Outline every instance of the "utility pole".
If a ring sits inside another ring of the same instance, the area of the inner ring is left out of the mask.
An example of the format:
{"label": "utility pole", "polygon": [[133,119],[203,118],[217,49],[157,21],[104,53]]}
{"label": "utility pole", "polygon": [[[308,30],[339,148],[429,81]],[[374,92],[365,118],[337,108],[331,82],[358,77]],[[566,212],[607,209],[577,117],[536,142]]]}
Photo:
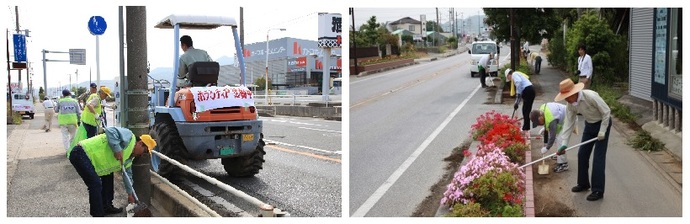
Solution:
{"label": "utility pole", "polygon": [[10,61],[9,40],[9,29],[6,29],[6,48],[7,64],[8,84],[7,82],[8,91],[10,94],[8,101],[9,106],[10,105],[9,109],[10,108],[7,112],[8,123],[12,121],[13,123],[12,116],[12,104],[13,96],[11,86],[11,76]]}
{"label": "utility pole", "polygon": [[[436,8],[436,23],[434,29],[434,30],[438,35],[438,28],[436,27],[439,27],[439,15],[438,8]],[[437,46],[437,39],[439,38],[434,37],[434,46]]]}
{"label": "utility pole", "polygon": [[[147,67],[146,10],[146,6],[126,6],[127,64],[127,74],[147,74]],[[128,90],[125,94],[129,100],[123,109],[127,111],[128,122],[122,126],[131,130],[134,135],[138,136],[149,133],[148,100],[147,82],[148,76],[144,75],[132,75],[127,77]],[[147,152],[134,159],[133,170],[134,187],[141,201],[150,205],[151,197],[151,181],[149,171],[151,169],[150,156]]]}
{"label": "utility pole", "polygon": [[243,22],[244,24],[243,15],[243,7],[240,7],[240,36],[241,48],[244,49],[244,27]]}
{"label": "utility pole", "polygon": [[[20,31],[19,23],[19,19],[18,6],[15,6],[16,25],[16,33],[19,33]],[[21,87],[21,69],[17,69],[18,73],[18,83],[20,89]],[[15,56],[16,58],[16,55]]]}
{"label": "utility pole", "polygon": [[515,12],[514,8],[510,8],[510,24],[511,34],[510,38],[511,48],[511,70],[514,71],[517,66],[517,63],[519,63],[519,47],[517,42],[516,41],[516,35],[515,33],[517,29],[517,27],[515,27]]}
{"label": "utility pole", "polygon": [[127,84],[125,76],[125,51],[124,53],[125,45],[125,40],[124,7],[119,5],[118,10],[118,17],[119,23],[118,27],[119,45],[119,73],[119,85],[115,88],[119,88],[120,98],[119,103],[116,110],[116,123],[119,123],[119,127],[126,127],[127,119],[127,113],[124,114],[123,105],[127,105],[127,94],[123,94],[127,89]]}
{"label": "utility pole", "polygon": [[349,11],[352,18],[352,39],[349,41],[352,41],[353,45],[352,51],[354,53],[349,56],[354,58],[354,73],[352,74],[356,75],[358,74],[357,57],[357,53],[356,48],[357,50],[356,39],[356,31],[354,8],[349,8]]}

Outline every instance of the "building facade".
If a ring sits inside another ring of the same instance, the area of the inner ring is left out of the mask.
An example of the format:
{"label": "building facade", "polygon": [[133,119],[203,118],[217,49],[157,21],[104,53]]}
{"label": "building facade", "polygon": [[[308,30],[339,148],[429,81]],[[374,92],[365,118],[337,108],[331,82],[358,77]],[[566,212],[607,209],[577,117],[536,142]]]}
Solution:
{"label": "building facade", "polygon": [[[268,44],[268,51],[266,51],[266,42],[261,42],[245,45],[243,53],[246,69],[247,84],[253,84],[258,78],[266,76],[266,56],[268,53],[268,78],[272,83],[271,89],[288,89],[314,87],[320,91],[321,87],[321,75],[323,71],[324,57],[327,52],[323,49],[318,47],[317,41],[308,40],[285,37],[280,39],[270,40]],[[220,66],[219,85],[229,85],[240,84],[240,70],[238,66],[237,57],[235,57],[236,64]],[[341,49],[332,49],[329,63],[331,68],[330,73],[333,78],[341,76]]]}
{"label": "building facade", "polygon": [[630,14],[629,55],[630,53],[629,91],[630,95],[652,102],[653,118],[663,126],[676,133],[682,133],[682,8],[633,8]]}

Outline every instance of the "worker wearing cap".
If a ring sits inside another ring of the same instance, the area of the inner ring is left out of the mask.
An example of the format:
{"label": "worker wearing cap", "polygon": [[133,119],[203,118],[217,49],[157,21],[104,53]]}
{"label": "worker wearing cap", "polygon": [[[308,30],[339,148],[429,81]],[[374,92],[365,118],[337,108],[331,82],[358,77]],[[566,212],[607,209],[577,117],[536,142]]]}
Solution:
{"label": "worker wearing cap", "polygon": [[[136,137],[129,129],[117,127],[106,127],[104,133],[81,141],[70,150],[68,150],[67,155],[71,163],[86,185],[89,193],[90,215],[96,217],[101,217],[107,214],[115,214],[120,213],[123,209],[112,206],[112,202],[114,198],[113,177],[114,172],[121,171],[123,165],[126,167],[124,172],[128,173],[127,177],[132,177],[132,172],[131,167],[133,159],[145,153],[151,153],[151,150],[157,145],[156,141],[146,134]],[[125,180],[123,175],[123,183],[128,195],[128,203],[135,203],[132,186],[133,180]]]}
{"label": "worker wearing cap", "polygon": [[55,108],[54,110],[55,104],[52,100],[47,97],[45,97],[43,102],[45,115],[45,122],[43,128],[45,132],[49,132],[52,126],[52,122],[55,110]]}
{"label": "worker wearing cap", "polygon": [[[532,129],[542,125],[545,127],[541,129],[540,134],[543,134],[544,140],[544,146],[540,149],[543,156],[554,144],[556,142],[556,138],[561,136],[562,125],[565,121],[566,105],[554,102],[550,102],[541,105],[536,109],[531,111],[529,116],[532,123]],[[557,161],[554,172],[558,173],[569,170],[567,155],[564,153],[555,157]]]}
{"label": "worker wearing cap", "polygon": [[81,113],[82,112],[79,104],[77,100],[70,97],[71,93],[69,90],[66,89],[62,91],[63,98],[59,99],[54,111],[58,113],[58,122],[61,129],[63,142],[66,151],[70,148],[70,143],[73,139],[75,135]]}
{"label": "worker wearing cap", "polygon": [[101,100],[107,97],[111,97],[111,91],[108,87],[102,86],[96,94],[92,94],[88,99],[84,111],[82,118],[82,122],[84,127],[86,131],[86,138],[92,137],[96,135],[98,131],[98,123],[101,118],[102,107],[101,106]]}
{"label": "worker wearing cap", "polygon": [[81,103],[83,104],[82,109],[86,106],[88,98],[93,94],[96,94],[97,90],[98,90],[97,85],[96,83],[91,83],[90,85],[90,89],[89,91],[82,94],[78,97],[79,103]]}

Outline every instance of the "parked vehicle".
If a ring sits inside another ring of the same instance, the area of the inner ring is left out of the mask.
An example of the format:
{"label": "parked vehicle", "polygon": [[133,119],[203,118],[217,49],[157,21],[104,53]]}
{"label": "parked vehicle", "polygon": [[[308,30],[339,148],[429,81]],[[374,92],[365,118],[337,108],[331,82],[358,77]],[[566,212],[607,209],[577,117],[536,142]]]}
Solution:
{"label": "parked vehicle", "polygon": [[490,58],[489,63],[489,67],[486,72],[492,76],[497,76],[499,67],[498,62],[498,47],[495,41],[478,41],[473,43],[472,43],[471,47],[468,52],[471,55],[470,70],[471,77],[478,73],[478,63],[482,56],[489,54]]}
{"label": "parked vehicle", "polygon": [[29,119],[34,119],[35,110],[33,101],[33,97],[32,95],[27,93],[27,94],[15,92],[11,94],[13,95],[12,105],[12,110],[20,113],[20,115],[24,116],[28,116],[31,118]]}

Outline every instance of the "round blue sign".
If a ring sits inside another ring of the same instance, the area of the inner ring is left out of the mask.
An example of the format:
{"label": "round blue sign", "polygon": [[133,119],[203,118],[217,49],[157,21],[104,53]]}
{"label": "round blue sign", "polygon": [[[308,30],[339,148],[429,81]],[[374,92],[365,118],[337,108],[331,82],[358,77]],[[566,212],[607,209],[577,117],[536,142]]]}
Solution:
{"label": "round blue sign", "polygon": [[92,16],[89,20],[88,25],[89,31],[90,31],[92,35],[102,35],[105,31],[107,27],[107,25],[103,17],[99,16]]}

